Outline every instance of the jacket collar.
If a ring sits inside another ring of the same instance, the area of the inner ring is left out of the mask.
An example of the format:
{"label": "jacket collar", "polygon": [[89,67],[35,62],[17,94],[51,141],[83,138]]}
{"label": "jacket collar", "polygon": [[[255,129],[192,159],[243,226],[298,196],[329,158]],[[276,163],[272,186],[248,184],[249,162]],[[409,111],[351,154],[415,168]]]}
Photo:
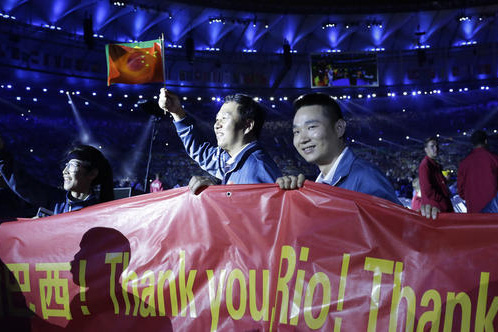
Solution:
{"label": "jacket collar", "polygon": [[[241,161],[241,160],[245,160],[249,154],[251,154],[254,150],[259,149],[259,145],[257,141],[253,141],[245,146],[236,156],[231,165],[230,169],[235,169],[237,166]],[[229,154],[225,152],[226,153],[225,162],[229,162],[227,161],[231,159]]]}
{"label": "jacket collar", "polygon": [[255,151],[262,149],[257,141],[254,141],[246,145],[244,149],[237,154],[235,160],[229,164],[227,163],[231,156],[224,150],[223,166],[224,170],[223,181],[224,185],[226,180],[229,174],[242,166],[247,158]]}
{"label": "jacket collar", "polygon": [[439,163],[435,160],[431,158],[426,155],[425,158],[428,162],[434,165],[439,167]]}
{"label": "jacket collar", "polygon": [[335,186],[344,178],[348,176],[351,170],[353,162],[357,158],[355,154],[353,152],[351,148],[348,148],[344,153],[344,154],[338,165],[333,178],[332,181],[331,185]]}

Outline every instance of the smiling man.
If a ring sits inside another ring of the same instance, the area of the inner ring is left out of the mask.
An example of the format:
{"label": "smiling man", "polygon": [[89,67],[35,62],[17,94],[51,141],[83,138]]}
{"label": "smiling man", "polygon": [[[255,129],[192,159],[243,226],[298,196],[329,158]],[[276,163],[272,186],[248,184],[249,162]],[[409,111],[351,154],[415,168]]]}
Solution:
{"label": "smiling man", "polygon": [[[98,149],[88,145],[76,145],[66,156],[66,164],[62,171],[63,189],[53,187],[40,181],[32,176],[15,162],[11,154],[4,149],[2,140],[0,137],[0,174],[13,192],[18,196],[35,207],[44,208],[44,214],[57,214],[79,210],[85,207],[114,199],[112,170],[108,161]],[[98,185],[99,193],[95,190]]]}
{"label": "smiling man", "polygon": [[[169,112],[173,117],[176,130],[190,157],[199,164],[201,168],[220,180],[222,184],[238,184],[273,183],[281,174],[280,170],[272,159],[262,148],[257,141],[264,123],[265,113],[264,108],[250,96],[239,94],[227,96],[224,103],[217,114],[214,129],[217,142],[217,146],[210,143],[196,130],[194,121],[190,118],[181,106],[178,96],[163,88],[160,93],[159,105],[165,112]],[[190,181],[189,186],[192,192],[198,193],[199,189],[214,183],[207,177],[194,176]]]}
{"label": "smiling man", "polygon": [[[294,146],[298,152],[307,162],[317,165],[320,171],[316,182],[323,183],[383,198],[398,204],[401,204],[397,198],[390,182],[378,169],[368,162],[356,156],[350,148],[346,146],[345,141],[346,122],[343,118],[341,109],[337,103],[331,96],[321,93],[314,93],[301,96],[294,101],[293,140]],[[287,176],[279,178],[277,182],[282,189],[295,189],[302,186],[304,181],[304,175],[297,176]]]}

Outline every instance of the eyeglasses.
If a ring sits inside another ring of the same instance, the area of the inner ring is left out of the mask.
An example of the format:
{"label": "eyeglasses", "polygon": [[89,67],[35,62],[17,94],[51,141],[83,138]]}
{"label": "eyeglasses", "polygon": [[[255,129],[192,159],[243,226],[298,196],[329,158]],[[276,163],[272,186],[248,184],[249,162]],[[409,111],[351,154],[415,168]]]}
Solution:
{"label": "eyeglasses", "polygon": [[71,160],[65,164],[64,170],[67,169],[69,173],[74,173],[81,167],[85,167],[89,165],[86,163],[73,160]]}

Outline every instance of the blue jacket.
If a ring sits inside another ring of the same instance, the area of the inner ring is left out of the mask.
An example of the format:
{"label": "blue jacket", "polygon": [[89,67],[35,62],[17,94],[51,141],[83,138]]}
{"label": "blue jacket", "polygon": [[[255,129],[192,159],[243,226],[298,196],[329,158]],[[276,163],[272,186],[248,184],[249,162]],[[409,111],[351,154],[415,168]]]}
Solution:
{"label": "blue jacket", "polygon": [[201,168],[222,181],[222,184],[243,184],[266,183],[274,183],[276,179],[282,175],[278,167],[271,157],[264,151],[257,141],[254,141],[249,144],[236,156],[235,161],[231,164],[226,163],[230,158],[229,154],[220,148],[206,141],[195,128],[194,122],[188,117],[174,123],[178,131],[177,132],[185,147],[186,151],[191,158],[198,163]]}
{"label": "blue jacket", "polygon": [[481,212],[484,213],[498,213],[498,193],[486,206]]}
{"label": "blue jacket", "polygon": [[402,205],[395,194],[392,184],[389,181],[377,168],[367,161],[356,156],[350,148],[348,148],[341,159],[331,182],[326,183],[330,185],[375,196],[389,200],[397,204]]}
{"label": "blue jacket", "polygon": [[3,149],[0,152],[0,173],[11,190],[18,196],[35,207],[43,207],[54,212],[56,214],[78,210],[84,207],[99,203],[98,198],[93,194],[83,201],[77,200],[73,200],[69,193],[62,189],[56,188],[41,182],[31,176],[13,162],[11,155]]}

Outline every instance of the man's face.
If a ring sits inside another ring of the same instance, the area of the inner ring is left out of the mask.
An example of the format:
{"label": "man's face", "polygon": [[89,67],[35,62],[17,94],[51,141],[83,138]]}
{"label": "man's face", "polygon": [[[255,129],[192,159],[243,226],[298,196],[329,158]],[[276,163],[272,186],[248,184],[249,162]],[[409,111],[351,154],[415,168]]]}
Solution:
{"label": "man's face", "polygon": [[223,104],[216,116],[216,121],[214,125],[214,129],[218,146],[229,153],[242,145],[244,134],[244,130],[237,107],[237,103],[233,102],[230,102]]}
{"label": "man's face", "polygon": [[427,156],[432,159],[436,158],[438,153],[439,147],[437,142],[435,141],[429,141],[424,149]]}
{"label": "man's face", "polygon": [[[331,164],[336,157],[341,153],[342,147],[342,141],[340,138],[344,135],[345,124],[343,120],[339,120],[332,126],[330,119],[326,117],[322,106],[319,105],[303,106],[296,112],[293,122],[293,142],[296,149],[301,156],[308,162],[318,165],[321,170]],[[344,124],[344,128],[339,128],[339,121]]]}
{"label": "man's face", "polygon": [[85,162],[77,159],[70,159],[63,171],[64,187],[65,190],[80,193],[86,193],[90,191],[92,181],[95,177],[92,172],[84,167],[86,166]]}

